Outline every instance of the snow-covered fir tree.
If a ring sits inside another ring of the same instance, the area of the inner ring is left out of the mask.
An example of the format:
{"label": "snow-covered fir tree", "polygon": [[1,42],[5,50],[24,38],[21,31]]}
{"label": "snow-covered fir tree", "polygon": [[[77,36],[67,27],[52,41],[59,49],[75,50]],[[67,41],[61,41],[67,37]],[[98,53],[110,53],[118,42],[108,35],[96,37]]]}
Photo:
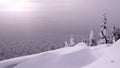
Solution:
{"label": "snow-covered fir tree", "polygon": [[69,45],[67,41],[64,42],[65,47],[69,47]]}
{"label": "snow-covered fir tree", "polygon": [[116,40],[115,39],[115,32],[116,28],[117,27],[113,26],[112,31],[112,41],[114,44]]}
{"label": "snow-covered fir tree", "polygon": [[101,25],[100,34],[99,32],[99,37],[98,44],[104,44],[108,43],[107,30],[107,19],[105,14],[103,15],[104,17],[104,19],[102,24]]}
{"label": "snow-covered fir tree", "polygon": [[69,39],[70,43],[69,45],[70,47],[75,45],[75,40],[73,36],[73,34],[70,35],[70,41]]}
{"label": "snow-covered fir tree", "polygon": [[113,43],[119,39],[120,39],[120,28],[118,28],[115,26],[113,26],[112,33],[112,41]]}
{"label": "snow-covered fir tree", "polygon": [[96,44],[95,40],[94,33],[92,29],[90,32],[88,43],[88,46],[95,46],[96,45],[95,42]]}

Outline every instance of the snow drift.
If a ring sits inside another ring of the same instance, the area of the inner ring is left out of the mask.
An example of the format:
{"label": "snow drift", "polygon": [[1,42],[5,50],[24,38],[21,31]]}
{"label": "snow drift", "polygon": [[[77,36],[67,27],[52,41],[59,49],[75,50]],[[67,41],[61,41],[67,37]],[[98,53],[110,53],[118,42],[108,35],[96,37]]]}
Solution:
{"label": "snow drift", "polygon": [[91,50],[87,47],[85,47],[86,45],[83,46],[83,43],[79,44],[79,46],[72,47],[68,47],[56,50],[50,52],[46,52],[39,55],[40,56],[33,57],[30,59],[24,62],[19,64],[20,65],[18,65],[13,68],[79,68],[83,66],[87,65],[91,63],[97,59],[96,57],[97,56],[92,53],[95,52]]}
{"label": "snow drift", "polygon": [[11,68],[78,68],[82,67],[89,64],[93,62],[97,59],[97,56],[93,50],[92,50],[88,47],[87,47],[85,43],[80,43],[78,44],[74,47],[67,47],[51,51],[46,52],[39,54],[31,56],[19,58],[20,59],[15,59],[13,60],[12,58],[12,63],[9,61],[5,61],[0,63],[0,68],[10,68],[9,66],[11,65]]}
{"label": "snow drift", "polygon": [[99,50],[102,54],[103,54],[101,58],[100,58],[96,61],[95,62],[84,67],[82,68],[120,68],[120,52],[119,54],[120,50],[120,40],[118,40],[118,41],[109,47],[103,48]]}

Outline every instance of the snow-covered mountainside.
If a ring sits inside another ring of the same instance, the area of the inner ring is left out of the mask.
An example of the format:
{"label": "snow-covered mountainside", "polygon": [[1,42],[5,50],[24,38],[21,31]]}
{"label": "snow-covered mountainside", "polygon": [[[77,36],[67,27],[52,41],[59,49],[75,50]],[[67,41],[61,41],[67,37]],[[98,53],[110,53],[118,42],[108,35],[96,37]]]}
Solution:
{"label": "snow-covered mountainside", "polygon": [[103,48],[102,48],[98,51],[101,52],[103,54],[101,58],[100,58],[96,61],[91,64],[88,65],[82,68],[120,68],[120,52],[119,54],[120,50],[120,40],[117,41],[117,42],[109,47]]}
{"label": "snow-covered mountainside", "polygon": [[55,50],[42,53],[34,55],[27,56],[13,59],[2,61],[0,63],[0,68],[119,68],[120,66],[120,40],[118,40],[115,44],[109,45],[111,44],[106,44],[100,45],[93,47],[87,47],[85,43],[78,43],[76,46],[72,47],[67,47]]}

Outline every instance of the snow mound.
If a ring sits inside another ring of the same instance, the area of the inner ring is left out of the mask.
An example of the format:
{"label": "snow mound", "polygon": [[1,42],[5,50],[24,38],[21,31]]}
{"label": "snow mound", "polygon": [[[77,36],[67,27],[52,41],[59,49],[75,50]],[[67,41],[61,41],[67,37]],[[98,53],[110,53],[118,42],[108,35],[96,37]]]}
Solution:
{"label": "snow mound", "polygon": [[109,47],[103,48],[99,50],[102,54],[103,52],[103,56],[98,60],[93,63],[88,65],[82,68],[120,68],[120,52],[119,54],[120,50],[120,40],[117,41],[117,42],[112,45],[110,46],[112,47]]}
{"label": "snow mound", "polygon": [[114,45],[120,47],[120,39],[113,44]]}
{"label": "snow mound", "polygon": [[83,42],[79,43],[74,46],[87,46],[87,44]]}
{"label": "snow mound", "polygon": [[96,54],[94,54],[94,51],[89,48],[85,46],[80,46],[83,45],[83,44],[84,43],[80,44],[77,46],[73,47],[69,47],[63,48],[56,50],[43,53],[35,57],[30,58],[30,59],[19,64],[12,68],[79,68],[89,64],[95,61],[96,60],[97,60]]}
{"label": "snow mound", "polygon": [[30,55],[22,57],[15,58],[2,61],[0,61],[0,68],[11,68],[19,64],[20,63],[21,63],[32,57],[34,57],[40,54],[36,54],[34,55]]}

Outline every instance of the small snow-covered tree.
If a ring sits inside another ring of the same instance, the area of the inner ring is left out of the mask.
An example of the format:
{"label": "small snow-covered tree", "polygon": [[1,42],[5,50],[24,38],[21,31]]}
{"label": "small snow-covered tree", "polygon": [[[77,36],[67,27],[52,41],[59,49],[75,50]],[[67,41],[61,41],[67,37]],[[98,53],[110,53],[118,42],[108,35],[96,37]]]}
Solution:
{"label": "small snow-covered tree", "polygon": [[98,44],[104,44],[108,43],[107,30],[107,25],[106,27],[107,23],[107,19],[105,14],[103,15],[104,17],[104,19],[102,24],[101,27],[100,31],[99,36]]}
{"label": "small snow-covered tree", "polygon": [[117,27],[113,26],[112,31],[112,41],[114,44],[116,40],[115,39],[115,34],[116,28]]}
{"label": "small snow-covered tree", "polygon": [[65,47],[69,47],[69,45],[67,41],[64,42],[65,46]]}
{"label": "small snow-covered tree", "polygon": [[75,39],[73,38],[73,34],[70,35],[70,41],[69,39],[70,43],[69,45],[70,47],[75,45]]}
{"label": "small snow-covered tree", "polygon": [[94,33],[92,29],[90,32],[89,39],[88,46],[95,46],[96,42],[95,43]]}
{"label": "small snow-covered tree", "polygon": [[113,43],[119,39],[120,39],[120,28],[118,28],[114,26],[113,25],[112,35]]}

